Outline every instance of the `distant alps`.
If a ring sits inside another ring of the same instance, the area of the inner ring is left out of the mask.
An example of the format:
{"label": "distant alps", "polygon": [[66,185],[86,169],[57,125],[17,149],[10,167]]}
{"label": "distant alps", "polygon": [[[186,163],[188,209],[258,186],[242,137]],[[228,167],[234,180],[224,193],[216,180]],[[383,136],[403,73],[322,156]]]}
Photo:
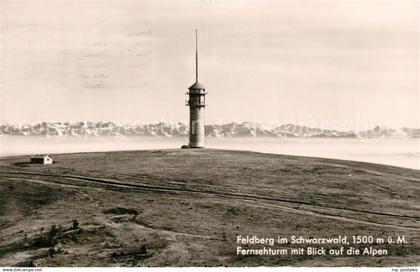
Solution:
{"label": "distant alps", "polygon": [[[181,123],[170,124],[166,123],[148,124],[120,124],[112,122],[40,122],[42,123],[21,125],[4,124],[0,125],[0,135],[17,136],[125,136],[175,137],[179,137],[188,135],[188,125]],[[377,126],[369,130],[357,132],[332,130],[309,127],[290,124],[285,124],[277,126],[271,126],[263,124],[249,122],[237,123],[233,122],[224,124],[214,124],[206,125],[206,137],[284,137],[307,138],[420,138],[420,129],[410,128],[400,128],[396,129]]]}

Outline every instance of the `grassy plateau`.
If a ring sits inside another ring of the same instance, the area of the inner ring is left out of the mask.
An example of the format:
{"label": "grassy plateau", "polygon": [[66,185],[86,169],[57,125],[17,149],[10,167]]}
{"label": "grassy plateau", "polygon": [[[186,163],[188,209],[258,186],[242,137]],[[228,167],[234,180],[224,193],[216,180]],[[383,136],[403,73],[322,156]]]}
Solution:
{"label": "grassy plateau", "polygon": [[[56,163],[49,165],[30,164],[28,156],[8,157],[0,159],[0,266],[411,266],[420,264],[420,171],[383,165],[328,159],[267,154],[252,152],[202,149],[137,151],[62,154],[54,155]],[[329,238],[346,235],[350,243],[345,245],[346,250],[351,247],[362,250],[367,247],[388,252],[374,256],[370,254],[332,256],[328,254],[316,256],[306,254],[266,256],[237,254],[237,246],[247,249],[261,248],[265,245],[237,244],[238,235],[265,237],[285,237],[288,241],[271,247],[277,249],[285,249],[290,253],[293,248],[322,247],[327,251],[344,246],[335,244],[292,244],[290,237],[295,236]],[[374,242],[352,243],[352,236],[373,236]],[[397,236],[404,237],[405,242],[396,243]],[[390,236],[395,243],[387,243]]]}

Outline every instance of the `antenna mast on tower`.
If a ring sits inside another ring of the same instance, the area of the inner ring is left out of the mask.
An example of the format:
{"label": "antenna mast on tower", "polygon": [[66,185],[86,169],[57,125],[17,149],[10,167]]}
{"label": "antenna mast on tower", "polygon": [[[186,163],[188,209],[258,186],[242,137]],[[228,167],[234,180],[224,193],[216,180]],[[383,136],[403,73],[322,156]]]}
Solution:
{"label": "antenna mast on tower", "polygon": [[196,34],[195,32],[196,36],[196,82],[198,82],[198,36],[197,38],[198,34],[198,30],[197,29],[195,30]]}

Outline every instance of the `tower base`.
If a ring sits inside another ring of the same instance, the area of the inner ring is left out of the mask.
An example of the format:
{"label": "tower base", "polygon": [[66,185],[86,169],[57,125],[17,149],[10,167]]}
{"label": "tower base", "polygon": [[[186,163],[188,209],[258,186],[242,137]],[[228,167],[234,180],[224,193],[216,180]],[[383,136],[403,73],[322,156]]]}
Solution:
{"label": "tower base", "polygon": [[181,149],[189,149],[193,148],[196,149],[200,149],[201,148],[201,149],[205,147],[197,147],[196,147],[188,145],[183,145],[182,144]]}
{"label": "tower base", "polygon": [[194,146],[196,147],[190,146],[188,147],[191,148],[201,149],[206,148],[204,146],[202,147]]}

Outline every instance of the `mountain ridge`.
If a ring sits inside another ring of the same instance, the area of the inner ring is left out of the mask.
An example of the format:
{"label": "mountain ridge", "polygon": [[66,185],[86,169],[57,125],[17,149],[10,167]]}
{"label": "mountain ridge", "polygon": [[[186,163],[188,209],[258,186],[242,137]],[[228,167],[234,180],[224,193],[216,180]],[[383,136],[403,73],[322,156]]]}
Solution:
{"label": "mountain ridge", "polygon": [[[140,136],[163,137],[179,137],[188,135],[189,130],[188,125],[180,122],[170,124],[162,122],[154,124],[120,124],[108,121],[92,122],[81,121],[79,122],[44,122],[33,124],[16,125],[8,124],[0,124],[0,135],[6,136]],[[420,129],[409,128],[405,127],[396,129],[378,126],[364,131],[355,132],[351,130],[343,131],[303,126],[291,124],[286,124],[270,126],[265,124],[248,122],[237,123],[232,122],[223,124],[212,124],[206,125],[206,136],[219,138],[226,137],[282,137],[305,138],[420,138]]]}
{"label": "mountain ridge", "polygon": [[[181,122],[172,124],[162,122],[154,124],[120,124],[113,122],[85,122],[81,121],[72,123],[68,122],[43,122],[35,124],[16,125],[6,124],[0,125],[0,135],[17,136],[141,136],[164,137],[175,137],[188,136],[189,126]],[[218,138],[227,137],[278,137],[309,138],[420,138],[420,129],[406,128],[395,129],[377,126],[372,129],[358,132],[350,131],[343,131],[302,126],[291,124],[286,124],[275,126],[270,126],[265,124],[246,122],[238,123],[232,122],[218,125],[213,124],[206,125],[206,136]]]}

